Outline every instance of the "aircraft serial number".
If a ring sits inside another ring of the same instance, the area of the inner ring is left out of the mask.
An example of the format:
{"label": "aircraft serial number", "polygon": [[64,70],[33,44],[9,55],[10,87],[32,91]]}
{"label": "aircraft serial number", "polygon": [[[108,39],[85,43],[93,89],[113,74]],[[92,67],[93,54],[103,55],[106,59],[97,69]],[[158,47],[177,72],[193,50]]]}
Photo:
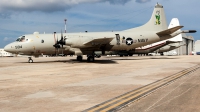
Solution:
{"label": "aircraft serial number", "polygon": [[22,45],[17,45],[19,46],[15,46],[15,49],[21,49],[22,47]]}

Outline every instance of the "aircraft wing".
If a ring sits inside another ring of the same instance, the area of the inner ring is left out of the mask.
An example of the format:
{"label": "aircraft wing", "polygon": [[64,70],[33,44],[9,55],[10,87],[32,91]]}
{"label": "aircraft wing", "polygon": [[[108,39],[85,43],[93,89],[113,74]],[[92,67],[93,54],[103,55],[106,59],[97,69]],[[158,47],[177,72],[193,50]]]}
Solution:
{"label": "aircraft wing", "polygon": [[99,46],[107,44],[108,44],[115,38],[111,37],[107,38],[106,37],[104,38],[100,38],[94,39],[88,42],[85,42],[84,45],[89,46]]}
{"label": "aircraft wing", "polygon": [[146,48],[147,49],[136,49],[136,52],[141,53],[150,53],[155,51],[163,47],[172,43],[175,43],[171,41],[167,41],[165,42],[164,42],[160,44]]}
{"label": "aircraft wing", "polygon": [[157,33],[157,35],[161,37],[162,36],[169,35],[175,32],[183,27],[184,26],[178,26],[171,28]]}

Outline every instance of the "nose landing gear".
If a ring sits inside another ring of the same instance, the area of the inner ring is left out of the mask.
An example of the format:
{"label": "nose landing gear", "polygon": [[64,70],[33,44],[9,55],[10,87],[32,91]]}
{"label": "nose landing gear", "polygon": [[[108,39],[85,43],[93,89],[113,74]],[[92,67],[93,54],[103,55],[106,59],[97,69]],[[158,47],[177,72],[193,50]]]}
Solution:
{"label": "nose landing gear", "polygon": [[31,57],[27,57],[29,58],[28,63],[33,63],[33,61]]}

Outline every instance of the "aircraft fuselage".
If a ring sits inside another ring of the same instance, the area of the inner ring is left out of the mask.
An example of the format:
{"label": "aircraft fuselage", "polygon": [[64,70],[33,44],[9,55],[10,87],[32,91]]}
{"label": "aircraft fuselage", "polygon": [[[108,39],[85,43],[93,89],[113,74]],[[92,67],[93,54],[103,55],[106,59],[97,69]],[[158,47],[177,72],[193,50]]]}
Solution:
{"label": "aircraft fuselage", "polygon": [[[165,37],[160,38],[160,37],[156,35],[156,32],[150,32],[146,31],[148,32],[139,32],[141,33],[133,32],[105,32],[79,33],[64,33],[63,36],[67,40],[65,41],[70,41],[72,42],[70,46],[64,45],[63,48],[55,49],[54,45],[57,40],[60,40],[61,37],[61,33],[55,34],[38,34],[24,35],[25,39],[22,41],[17,41],[10,44],[5,47],[9,51],[13,53],[28,55],[34,55],[36,56],[42,54],[47,55],[51,54],[55,54],[55,52],[59,53],[68,54],[74,54],[74,51],[76,51],[78,47],[78,49],[82,49],[87,48],[89,52],[97,51],[101,51],[101,48],[95,47],[92,46],[98,46],[99,43],[92,43],[88,45],[83,44],[91,40],[101,38],[113,38],[113,40],[109,43],[110,44],[105,46],[105,51],[113,51],[126,50],[126,51],[142,46],[166,39],[171,38],[171,36],[170,35]],[[90,47],[91,45],[91,49],[87,47]]]}

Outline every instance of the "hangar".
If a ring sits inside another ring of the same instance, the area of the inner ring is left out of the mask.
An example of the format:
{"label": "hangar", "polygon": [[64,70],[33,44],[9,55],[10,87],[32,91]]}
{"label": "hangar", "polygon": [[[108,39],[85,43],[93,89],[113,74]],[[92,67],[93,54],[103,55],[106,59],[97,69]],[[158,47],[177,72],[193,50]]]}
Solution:
{"label": "hangar", "polygon": [[169,55],[173,54],[176,55],[174,54],[179,55],[190,55],[194,53],[194,40],[193,36],[188,36],[184,33],[182,33],[182,40],[183,41],[179,42],[180,47],[176,49],[165,53],[165,55]]}

